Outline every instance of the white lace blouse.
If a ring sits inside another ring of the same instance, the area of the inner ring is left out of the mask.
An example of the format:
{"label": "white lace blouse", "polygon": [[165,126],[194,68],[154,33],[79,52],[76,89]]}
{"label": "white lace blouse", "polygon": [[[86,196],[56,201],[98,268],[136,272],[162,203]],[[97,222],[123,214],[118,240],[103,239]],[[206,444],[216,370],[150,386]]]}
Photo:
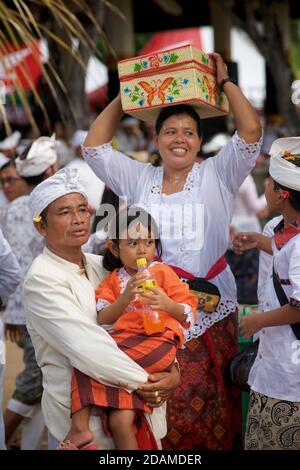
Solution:
{"label": "white lace blouse", "polygon": [[[163,168],[138,162],[113,149],[110,143],[97,147],[83,147],[83,156],[99,178],[119,196],[127,200],[128,204],[142,206],[152,214],[158,224],[163,252],[163,259],[166,264],[178,266],[198,276],[204,277],[210,268],[226,251],[229,240],[229,227],[232,216],[234,198],[241,184],[253,168],[261,146],[262,139],[253,144],[248,144],[235,133],[232,138],[216,157],[207,160],[201,164],[195,163],[187,178],[183,191],[168,195],[162,194]],[[231,271],[228,267],[212,281],[220,288],[222,299],[216,312],[208,315],[199,309],[196,324],[186,332],[187,340],[200,336],[211,326],[233,312],[237,308],[235,282]]]}

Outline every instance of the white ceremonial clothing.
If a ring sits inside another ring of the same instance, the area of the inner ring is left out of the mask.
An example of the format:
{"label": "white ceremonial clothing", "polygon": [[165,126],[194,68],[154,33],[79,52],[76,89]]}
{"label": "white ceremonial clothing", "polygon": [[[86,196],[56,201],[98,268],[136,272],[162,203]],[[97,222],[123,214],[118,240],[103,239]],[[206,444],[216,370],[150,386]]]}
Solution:
{"label": "white ceremonial clothing", "polygon": [[26,317],[22,300],[22,296],[23,282],[29,268],[34,260],[42,251],[44,247],[44,239],[34,228],[31,214],[29,206],[29,195],[24,195],[11,202],[8,207],[5,214],[5,219],[2,228],[3,232],[11,247],[11,248],[17,259],[21,269],[21,280],[14,292],[9,298],[6,307],[4,315],[4,322],[9,324],[26,325]]}
{"label": "white ceremonial clothing", "polygon": [[[42,370],[44,391],[42,399],[42,407],[46,424],[53,437],[59,441],[64,439],[70,427],[71,385],[71,376],[73,367],[104,384],[124,388],[129,391],[136,390],[140,384],[146,382],[148,374],[119,349],[111,337],[96,321],[96,311],[95,290],[104,275],[101,257],[91,254],[85,254],[85,267],[88,279],[77,265],[61,258],[45,248],[43,252],[33,263],[24,282],[24,304],[27,316],[27,326],[35,349],[37,361]],[[157,408],[151,417],[154,433],[157,438],[163,437],[165,430],[165,415],[162,419],[162,410]],[[95,430],[95,426],[101,426],[101,421],[97,415],[97,421],[93,420],[91,430]]]}
{"label": "white ceremonial clothing", "polygon": [[41,408],[41,403],[31,404],[29,405],[22,402],[11,397],[7,404],[7,409],[23,417],[22,426],[21,441],[20,450],[39,450],[41,446],[44,434],[45,428],[45,424],[44,419]]}
{"label": "white ceremonial clothing", "polygon": [[[3,304],[7,301],[8,297],[14,290],[20,279],[20,269],[17,260],[4,236],[0,228],[0,294]],[[2,412],[3,406],[3,396],[5,365],[5,346],[3,330],[2,312],[0,310],[0,450],[6,450],[4,431],[4,424]]]}
{"label": "white ceremonial clothing", "polygon": [[300,151],[300,137],[287,137],[285,138],[279,138],[273,142],[269,152],[271,157],[270,159],[269,172],[274,181],[275,181],[281,185],[300,192],[300,179],[299,175],[300,173],[299,166],[293,163],[293,158],[299,159]]}
{"label": "white ceremonial clothing", "polygon": [[0,190],[0,228],[2,228],[5,220],[6,214],[6,212],[8,208],[10,203],[5,196],[3,190]]}
{"label": "white ceremonial clothing", "polygon": [[6,197],[2,189],[0,189],[0,207],[7,205],[9,202]]}
{"label": "white ceremonial clothing", "polygon": [[79,193],[87,200],[85,189],[79,181],[78,169],[74,168],[63,168],[50,177],[44,180],[33,189],[30,195],[29,204],[31,214],[33,222],[40,222],[42,212],[54,201],[61,197],[74,193]]}
{"label": "white ceremonial clothing", "polygon": [[266,200],[264,195],[258,197],[256,185],[252,175],[248,175],[247,177],[240,187],[235,200],[232,220],[231,224],[236,231],[250,231],[261,232],[261,226],[257,214],[267,206]]}
{"label": "white ceremonial clothing", "polygon": [[[265,296],[266,292],[266,286],[269,278],[272,274],[273,266],[273,256],[261,250],[259,256],[259,265],[258,280],[257,295],[258,293],[259,310],[262,311]],[[272,238],[274,235],[274,229],[279,223],[282,219],[282,216],[273,217],[270,221],[266,222],[268,223],[264,226],[262,234],[266,236]]]}
{"label": "white ceremonial clothing", "polygon": [[[204,277],[215,262],[226,252],[229,240],[229,228],[232,216],[234,199],[240,186],[254,166],[260,150],[261,140],[253,144],[247,144],[235,133],[226,146],[213,158],[207,160],[200,164],[195,163],[187,178],[183,191],[168,195],[162,194],[163,168],[138,162],[113,149],[109,143],[96,147],[82,147],[84,157],[93,170],[117,195],[127,199],[129,205],[142,205],[155,219],[159,227],[164,263],[178,266],[197,276]],[[235,281],[229,266],[212,281],[219,287],[222,298],[216,312],[209,314],[199,311],[194,327],[186,332],[186,340],[198,337],[204,333],[206,329],[235,311],[237,307]]]}
{"label": "white ceremonial clothing", "polygon": [[91,206],[96,210],[99,208],[104,190],[105,184],[95,174],[88,165],[83,158],[75,157],[67,166],[67,168],[77,168],[79,173],[79,181],[83,186],[88,197],[88,201]]}
{"label": "white ceremonial clothing", "polygon": [[[20,267],[17,260],[15,255],[14,255],[10,246],[7,241],[4,237],[1,228],[0,231],[0,295],[3,303],[6,304],[11,293],[12,294],[20,281],[21,277],[20,274]],[[0,312],[0,364],[5,364],[5,346],[3,332],[3,321],[2,312]]]}
{"label": "white ceremonial clothing", "polygon": [[[253,390],[265,395],[276,399],[294,402],[300,402],[300,358],[297,349],[298,342],[289,324],[284,326],[268,327],[261,330],[259,336],[260,339],[258,352],[254,363],[250,371],[248,383]],[[273,241],[273,255],[275,272],[278,274],[283,289],[290,302],[292,299],[298,303],[294,306],[299,309],[299,322],[300,320],[300,233],[287,241],[279,251]],[[273,284],[272,275],[269,275],[266,287],[266,291],[264,301],[262,307],[264,311],[269,311],[280,307]]]}
{"label": "white ceremonial clothing", "polygon": [[50,137],[44,136],[40,137],[33,142],[27,154],[25,159],[21,157],[16,158],[15,162],[17,171],[21,177],[30,177],[40,175],[42,174],[51,166],[57,161],[57,154],[56,149],[58,144],[55,139],[55,133]]}
{"label": "white ceremonial clothing", "polygon": [[[3,407],[3,397],[4,383],[5,371],[5,367],[4,365],[0,363],[0,451],[2,450],[6,450],[5,439],[5,431],[3,415],[2,411]],[[1,318],[0,321],[1,323]]]}

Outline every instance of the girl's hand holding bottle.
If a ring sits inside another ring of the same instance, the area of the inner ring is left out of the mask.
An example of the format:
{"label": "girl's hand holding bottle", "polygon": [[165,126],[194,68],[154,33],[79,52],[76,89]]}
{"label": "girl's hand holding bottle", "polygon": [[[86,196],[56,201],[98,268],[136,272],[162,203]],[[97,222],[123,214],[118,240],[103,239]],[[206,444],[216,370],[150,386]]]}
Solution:
{"label": "girl's hand holding bottle", "polygon": [[148,304],[152,310],[160,310],[169,313],[173,318],[177,319],[180,323],[185,323],[186,319],[186,316],[184,307],[171,299],[167,294],[158,288],[147,287],[147,291],[150,291],[150,293],[144,294],[142,296],[145,300],[145,304]]}
{"label": "girl's hand holding bottle", "polygon": [[138,286],[148,278],[146,277],[148,277],[146,273],[137,273],[131,277],[127,283],[126,287],[124,291],[121,296],[124,301],[129,304],[131,301],[135,300],[137,294],[139,294]]}
{"label": "girl's hand holding bottle", "polygon": [[169,298],[169,296],[164,292],[158,288],[153,288],[149,286],[149,288],[147,285],[147,291],[151,291],[152,292],[146,294],[142,294],[143,298],[148,299],[144,301],[154,310],[161,310],[171,314],[174,307],[175,302]]}

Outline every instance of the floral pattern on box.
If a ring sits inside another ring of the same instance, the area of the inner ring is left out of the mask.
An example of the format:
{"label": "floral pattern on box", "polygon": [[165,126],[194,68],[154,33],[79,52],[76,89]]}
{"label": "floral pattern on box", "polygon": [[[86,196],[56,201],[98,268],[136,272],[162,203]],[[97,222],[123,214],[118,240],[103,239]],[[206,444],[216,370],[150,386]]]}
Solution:
{"label": "floral pattern on box", "polygon": [[155,70],[159,68],[170,67],[178,64],[197,63],[199,67],[204,67],[212,72],[214,69],[214,64],[209,55],[190,45],[187,45],[169,50],[153,53],[148,55],[120,61],[118,65],[120,77],[122,77],[137,74],[142,74],[146,72]]}
{"label": "floral pattern on box", "polygon": [[130,101],[137,104],[142,107],[147,104],[150,106],[152,106],[154,100],[158,101],[160,104],[164,104],[166,101],[170,103],[174,101],[175,97],[179,97],[183,88],[189,84],[189,79],[185,78],[175,79],[171,77],[166,77],[163,81],[159,79],[154,79],[147,81],[144,80],[139,82],[132,91],[128,86],[123,89],[124,93],[129,95]]}
{"label": "floral pattern on box", "polygon": [[169,53],[170,52],[164,52],[166,53],[159,54],[155,54],[148,57],[142,58],[139,62],[135,62],[133,65],[133,72],[139,72],[143,70],[149,70],[149,69],[158,67],[162,65],[173,64],[179,59],[179,55],[177,55],[173,52]]}
{"label": "floral pattern on box", "polygon": [[139,57],[119,62],[120,88],[123,110],[127,113],[138,118],[154,123],[160,111],[160,107],[176,104],[187,104],[193,106],[202,118],[226,115],[229,110],[228,102],[224,93],[220,91],[217,85],[214,64],[211,57],[199,50],[189,45],[166,51],[154,53],[148,56]]}

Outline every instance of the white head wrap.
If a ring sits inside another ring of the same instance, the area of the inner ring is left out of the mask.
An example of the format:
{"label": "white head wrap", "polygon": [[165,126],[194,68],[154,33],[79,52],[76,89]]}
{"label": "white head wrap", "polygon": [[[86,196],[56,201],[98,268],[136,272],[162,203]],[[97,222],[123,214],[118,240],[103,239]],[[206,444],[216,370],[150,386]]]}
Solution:
{"label": "white head wrap", "polygon": [[202,149],[204,153],[216,152],[223,148],[228,142],[230,140],[230,136],[224,133],[218,133],[208,142],[202,146]]}
{"label": "white head wrap", "polygon": [[84,141],[88,133],[88,131],[81,130],[77,130],[73,135],[71,140],[71,144],[73,148],[76,148],[80,146]]}
{"label": "white head wrap", "polygon": [[9,150],[14,148],[17,147],[18,143],[19,142],[21,138],[21,134],[18,130],[14,132],[0,143],[0,149],[1,151],[5,150]]}
{"label": "white head wrap", "polygon": [[80,193],[87,201],[88,199],[85,190],[79,181],[78,168],[69,168],[67,167],[62,169],[36,186],[30,195],[29,204],[33,220],[38,221],[40,220],[39,216],[47,206],[48,207],[54,200],[71,193]]}
{"label": "white head wrap", "polygon": [[269,172],[274,181],[284,186],[297,191],[300,191],[300,167],[295,165],[293,161],[300,159],[300,137],[290,137],[288,138],[281,138],[274,141],[270,149],[270,165]]}
{"label": "white head wrap", "polygon": [[11,160],[10,159],[4,155],[4,154],[0,152],[0,169],[7,163]]}
{"label": "white head wrap", "polygon": [[18,172],[21,176],[26,177],[36,176],[41,174],[57,161],[57,143],[55,139],[55,133],[51,137],[47,137],[43,136],[35,140],[30,148],[28,153],[23,160],[20,156],[16,160],[16,168]]}
{"label": "white head wrap", "polygon": [[121,122],[122,127],[126,127],[125,128],[134,126],[139,122],[138,119],[131,117],[125,117]]}

